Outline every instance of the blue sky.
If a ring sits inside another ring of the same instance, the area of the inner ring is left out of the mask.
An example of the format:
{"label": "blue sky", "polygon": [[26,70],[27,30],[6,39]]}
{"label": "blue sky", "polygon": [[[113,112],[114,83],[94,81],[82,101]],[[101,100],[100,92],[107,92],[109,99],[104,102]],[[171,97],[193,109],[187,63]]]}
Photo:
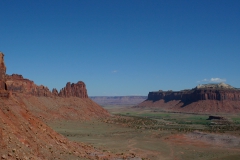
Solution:
{"label": "blue sky", "polygon": [[8,74],[18,73],[38,84],[42,84],[50,88],[62,89],[68,81],[75,83],[80,80],[86,82],[89,96],[147,95],[149,91],[161,90],[178,90],[195,87],[195,85],[223,81],[235,87],[240,88],[240,8],[240,1],[236,0],[167,0],[163,1],[159,0],[53,0],[0,0],[0,49],[5,55],[5,60]]}

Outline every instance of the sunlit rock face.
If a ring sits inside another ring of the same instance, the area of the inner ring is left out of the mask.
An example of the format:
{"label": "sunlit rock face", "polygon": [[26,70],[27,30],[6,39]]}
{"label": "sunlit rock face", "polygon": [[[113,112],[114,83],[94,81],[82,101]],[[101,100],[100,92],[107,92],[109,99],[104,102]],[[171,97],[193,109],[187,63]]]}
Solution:
{"label": "sunlit rock face", "polygon": [[41,85],[39,86],[37,85],[32,81],[28,79],[23,78],[23,76],[21,75],[15,74],[11,74],[13,75],[7,75],[7,88],[13,92],[14,93],[22,93],[35,96],[40,96],[51,97],[52,95],[51,91],[48,88],[48,87]]}
{"label": "sunlit rock face", "polygon": [[48,88],[48,87],[41,85],[39,86],[37,85],[32,81],[28,79],[23,78],[23,75],[13,74],[12,75],[8,75],[6,76],[7,82],[7,88],[13,92],[14,93],[22,93],[35,96],[54,97],[54,96],[67,97],[71,97],[88,98],[88,96],[86,86],[84,82],[80,81],[77,83],[72,83],[72,85],[69,81],[64,88],[60,90],[59,94],[57,90],[58,89],[53,88],[52,93]]}
{"label": "sunlit rock face", "polygon": [[11,94],[11,92],[9,92],[7,87],[6,80],[6,67],[4,61],[4,55],[1,51],[0,54],[0,97],[2,97],[9,98]]}
{"label": "sunlit rock face", "polygon": [[80,81],[76,83],[72,83],[72,85],[69,81],[66,85],[66,87],[64,87],[64,88],[60,90],[59,95],[61,97],[75,97],[84,98],[88,98],[88,96],[86,86],[84,82]]}
{"label": "sunlit rock face", "polygon": [[1,51],[0,53],[0,90],[7,90],[6,85],[6,67],[4,61],[4,55]]}
{"label": "sunlit rock face", "polygon": [[147,100],[137,105],[136,107],[143,107],[152,108],[163,110],[180,112],[199,113],[240,113],[240,89],[236,88],[224,83],[218,84],[207,84],[198,86],[192,89],[187,89],[179,91],[163,91],[161,90],[153,92],[149,92]]}
{"label": "sunlit rock face", "polygon": [[220,101],[223,100],[240,101],[240,90],[233,87],[227,84],[221,83],[219,84],[211,84],[201,85],[194,88],[190,90],[174,91],[165,91],[149,92],[148,96],[148,100],[154,100],[154,101],[162,99],[166,101],[176,100],[180,100],[183,102],[188,102],[188,103],[197,101],[202,100],[216,100]]}

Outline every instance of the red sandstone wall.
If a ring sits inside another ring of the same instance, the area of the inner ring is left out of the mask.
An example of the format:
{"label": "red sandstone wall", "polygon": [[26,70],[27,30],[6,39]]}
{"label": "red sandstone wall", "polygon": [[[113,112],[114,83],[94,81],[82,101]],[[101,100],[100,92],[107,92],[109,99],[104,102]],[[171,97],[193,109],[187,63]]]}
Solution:
{"label": "red sandstone wall", "polygon": [[240,101],[240,90],[234,89],[223,89],[219,90],[201,89],[195,89],[191,90],[175,92],[169,91],[165,92],[161,91],[157,92],[149,92],[148,96],[148,100],[152,100],[155,101],[163,99],[164,100],[167,102],[173,100],[180,100],[184,102],[193,102],[201,100],[219,100],[217,101],[225,100],[236,101]]}
{"label": "red sandstone wall", "polygon": [[66,87],[64,87],[64,88],[60,90],[59,95],[59,96],[64,97],[69,97],[74,96],[72,97],[88,98],[86,86],[84,82],[80,81],[79,82],[75,84],[76,83],[72,83],[72,85],[69,81],[66,85]]}
{"label": "red sandstone wall", "polygon": [[84,82],[80,81],[77,84],[68,82],[64,88],[60,90],[59,94],[57,90],[58,89],[53,89],[52,92],[46,87],[42,85],[39,86],[37,85],[32,81],[28,79],[24,79],[22,75],[14,74],[12,75],[8,75],[6,76],[7,82],[6,82],[8,90],[12,91],[14,94],[14,92],[19,93],[23,93],[36,96],[41,96],[50,97],[54,96],[67,97],[71,97],[88,98],[88,96],[86,86]]}

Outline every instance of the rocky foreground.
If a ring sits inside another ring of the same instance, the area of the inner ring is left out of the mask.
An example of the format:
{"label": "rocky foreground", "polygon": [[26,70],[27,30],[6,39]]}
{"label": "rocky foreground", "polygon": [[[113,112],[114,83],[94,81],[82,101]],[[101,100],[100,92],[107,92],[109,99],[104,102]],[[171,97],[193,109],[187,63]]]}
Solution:
{"label": "rocky foreground", "polygon": [[231,86],[223,83],[218,84],[212,84],[200,85],[192,89],[179,91],[164,91],[160,90],[155,92],[149,92],[147,100],[137,105],[136,107],[152,107],[158,109],[166,110],[183,112],[202,113],[240,113],[240,89]]}

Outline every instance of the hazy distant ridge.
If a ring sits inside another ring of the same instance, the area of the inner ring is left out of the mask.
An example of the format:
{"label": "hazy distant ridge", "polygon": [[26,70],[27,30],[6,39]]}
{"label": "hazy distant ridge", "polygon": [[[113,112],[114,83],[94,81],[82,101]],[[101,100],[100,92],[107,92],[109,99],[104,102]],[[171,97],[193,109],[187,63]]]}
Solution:
{"label": "hazy distant ridge", "polygon": [[146,100],[147,98],[147,96],[93,96],[89,98],[91,99],[95,102],[101,105],[135,105],[140,103]]}

